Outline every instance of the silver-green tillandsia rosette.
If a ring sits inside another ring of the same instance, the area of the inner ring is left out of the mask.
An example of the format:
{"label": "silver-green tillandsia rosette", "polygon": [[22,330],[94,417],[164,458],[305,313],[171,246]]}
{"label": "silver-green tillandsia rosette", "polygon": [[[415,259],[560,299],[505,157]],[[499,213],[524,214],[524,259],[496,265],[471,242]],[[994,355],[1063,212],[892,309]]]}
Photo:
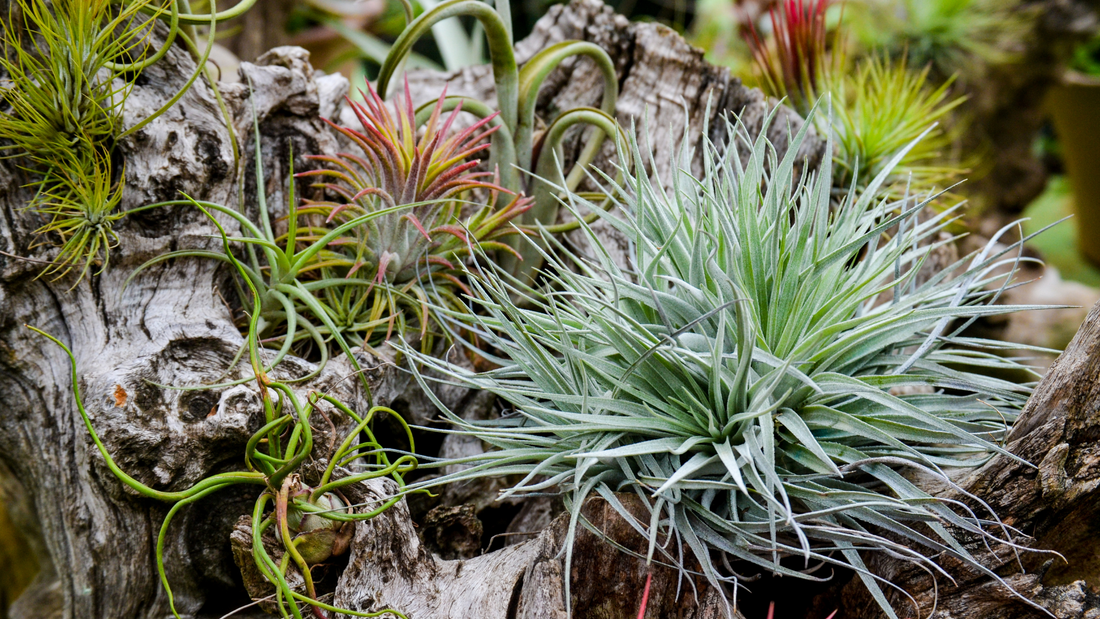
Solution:
{"label": "silver-green tillandsia rosette", "polygon": [[[466,467],[428,483],[438,484],[506,474],[522,478],[507,494],[561,492],[571,517],[568,549],[585,498],[598,494],[650,539],[648,559],[702,575],[736,603],[738,577],[758,571],[815,580],[821,565],[854,569],[889,617],[898,616],[883,592],[884,579],[866,568],[863,553],[882,550],[937,575],[947,575],[932,557],[952,557],[1004,584],[1004,580],[977,561],[965,542],[998,543],[1014,552],[1016,534],[980,500],[955,486],[945,470],[978,465],[997,454],[1013,458],[1001,444],[1034,386],[997,378],[1011,372],[1038,377],[1025,364],[1001,355],[1019,345],[966,337],[962,331],[973,319],[1036,308],[996,304],[1020,261],[1020,244],[990,245],[937,272],[918,274],[960,207],[941,212],[923,211],[928,199],[889,201],[879,192],[904,149],[865,187],[833,198],[831,158],[799,177],[795,171],[805,126],[780,159],[765,137],[704,150],[702,178],[689,173],[690,151],[681,148],[683,166],[663,183],[640,169],[621,185],[605,177],[605,192],[619,201],[619,215],[603,215],[633,246],[629,271],[615,264],[605,251],[586,261],[568,252],[547,253],[543,275],[552,287],[521,305],[506,276],[473,280],[485,300],[478,315],[453,316],[477,332],[499,369],[477,372],[407,349],[416,362],[463,385],[493,391],[514,411],[495,421],[466,421],[441,408],[457,429],[495,447],[485,454],[441,463]],[[960,500],[934,498],[914,480],[925,475],[952,486]],[[652,515],[646,522],[632,518],[615,493],[635,493]],[[568,207],[578,213],[588,206],[572,194]],[[727,135],[748,135],[745,127],[730,122]],[[586,226],[590,243],[600,252],[600,241]],[[647,161],[634,141],[634,161]]]}

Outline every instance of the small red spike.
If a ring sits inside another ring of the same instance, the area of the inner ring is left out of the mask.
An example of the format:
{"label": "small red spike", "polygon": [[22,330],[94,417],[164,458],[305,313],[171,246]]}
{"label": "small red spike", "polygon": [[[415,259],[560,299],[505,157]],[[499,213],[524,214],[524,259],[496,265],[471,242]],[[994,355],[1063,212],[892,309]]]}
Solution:
{"label": "small red spike", "polygon": [[652,578],[652,572],[650,571],[647,575],[640,607],[637,619],[644,619],[645,612],[647,607]]}

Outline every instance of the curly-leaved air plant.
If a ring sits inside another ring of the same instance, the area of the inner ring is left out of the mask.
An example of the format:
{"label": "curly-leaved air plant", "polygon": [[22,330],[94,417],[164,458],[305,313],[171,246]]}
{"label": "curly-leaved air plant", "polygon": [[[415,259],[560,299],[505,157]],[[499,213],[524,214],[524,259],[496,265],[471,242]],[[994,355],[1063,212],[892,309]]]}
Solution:
{"label": "curly-leaved air plant", "polygon": [[[173,106],[208,68],[205,64],[212,48],[217,25],[248,10],[256,0],[244,0],[226,11],[218,12],[212,0],[207,14],[192,14],[185,0],[18,0],[8,5],[8,14],[0,22],[0,38],[4,48],[0,65],[8,80],[0,93],[5,108],[0,113],[0,136],[6,156],[19,158],[19,164],[33,176],[29,185],[38,189],[27,208],[50,219],[38,229],[39,245],[52,238],[60,242],[57,255],[41,273],[60,277],[77,268],[82,279],[96,262],[105,269],[111,248],[117,243],[112,224],[126,214],[116,211],[122,189],[120,167],[114,164],[117,141],[140,130]],[[126,100],[141,72],[161,60],[177,39],[186,46],[196,61],[196,68],[181,88],[156,111],[123,131],[122,116]],[[160,47],[152,51],[150,39],[157,20],[166,23],[168,30]],[[232,125],[214,79],[209,81],[232,134]],[[207,26],[205,47],[200,49],[196,25]]]}
{"label": "curly-leaved air plant", "polygon": [[[346,551],[353,531],[349,523],[373,518],[395,504],[404,494],[393,495],[370,507],[352,506],[340,490],[367,480],[388,477],[404,488],[403,476],[416,468],[414,435],[398,414],[389,408],[374,406],[363,416],[328,393],[311,391],[303,401],[284,381],[273,380],[267,373],[260,356],[259,335],[261,297],[244,265],[233,258],[225,232],[204,205],[194,202],[217,226],[225,246],[226,255],[248,285],[253,301],[247,341],[253,376],[263,403],[264,424],[247,442],[243,456],[246,470],[214,474],[185,490],[167,491],[151,488],[123,471],[115,462],[97,434],[82,402],[76,358],[68,347],[54,336],[30,327],[64,349],[71,362],[73,398],[86,427],[109,469],[121,482],[143,496],[172,505],[160,527],[156,547],[156,566],[173,615],[179,619],[162,557],[169,525],[179,510],[215,492],[240,483],[263,488],[255,501],[251,520],[253,561],[261,574],[275,589],[275,603],[282,617],[302,618],[303,603],[317,618],[325,619],[324,611],[359,617],[377,617],[390,613],[404,619],[406,615],[391,609],[370,613],[338,608],[319,601],[310,568]],[[313,441],[312,415],[322,404],[330,408],[333,415],[343,415],[351,428],[339,444],[327,450]],[[372,432],[372,420],[386,414],[403,426],[410,450],[396,453],[380,444]],[[312,460],[326,461],[323,472],[309,484],[301,465]],[[264,533],[274,528],[281,556],[273,556],[264,545]],[[287,575],[292,566],[304,580],[304,593],[289,585]]]}
{"label": "curly-leaved air plant", "polygon": [[[556,187],[576,188],[585,177],[587,167],[597,155],[605,136],[618,136],[622,131],[614,117],[619,88],[614,63],[603,49],[592,43],[574,40],[564,41],[545,47],[518,69],[513,44],[509,2],[497,2],[492,6],[479,0],[447,0],[426,11],[410,23],[394,43],[379,73],[377,88],[383,97],[387,95],[390,83],[410,53],[415,43],[441,21],[456,16],[467,16],[479,20],[487,38],[496,91],[497,111],[478,99],[451,95],[444,100],[444,112],[461,105],[463,110],[483,119],[499,114],[493,124],[499,128],[493,138],[490,166],[499,168],[501,186],[513,192],[532,196],[532,207],[515,223],[533,228],[538,225],[553,226],[557,220],[559,205]],[[535,109],[539,90],[549,74],[565,60],[577,56],[587,57],[595,63],[603,78],[603,90],[600,108],[581,107],[564,110],[548,122],[545,130],[537,134]],[[562,160],[562,144],[568,129],[584,125],[594,127],[583,150],[565,178],[559,164]],[[524,242],[512,241],[522,259],[507,259],[500,261],[512,272],[531,274],[541,260],[537,246]],[[432,112],[432,104],[426,104],[417,111],[417,120],[422,123]],[[534,173],[530,178],[524,178],[523,173]],[[578,224],[572,222],[565,225],[571,228]]]}
{"label": "curly-leaved air plant", "polygon": [[[921,274],[921,267],[958,209],[920,213],[928,200],[891,202],[877,193],[904,152],[897,154],[863,192],[849,191],[833,201],[831,160],[797,179],[793,172],[806,124],[780,160],[765,136],[704,151],[704,179],[694,179],[686,162],[670,179],[671,191],[639,168],[625,184],[606,183],[623,216],[602,215],[632,243],[630,270],[618,267],[606,253],[589,260],[547,253],[543,275],[553,288],[519,306],[507,277],[478,278],[483,313],[454,317],[477,332],[498,369],[478,372],[406,349],[415,363],[463,385],[492,391],[515,411],[495,421],[464,421],[437,403],[456,429],[495,447],[484,454],[438,464],[465,464],[464,469],[425,483],[436,484],[500,475],[523,477],[507,494],[559,491],[571,515],[570,541],[585,497],[598,494],[649,539],[648,558],[691,571],[688,552],[710,584],[737,593],[738,572],[755,569],[810,580],[815,566],[829,564],[854,569],[887,615],[897,618],[881,587],[882,578],[867,570],[860,553],[880,549],[935,574],[947,574],[930,556],[951,556],[1003,584],[1004,580],[977,561],[959,540],[975,538],[1016,550],[1013,532],[981,501],[956,487],[963,500],[935,499],[904,473],[921,471],[953,486],[944,467],[971,467],[996,454],[1014,458],[999,445],[1034,387],[995,378],[997,371],[1029,369],[1017,360],[997,355],[1016,346],[960,335],[969,320],[1034,308],[994,304],[1013,276],[1019,243],[1000,249],[993,243],[941,271]],[[635,492],[653,516],[637,523],[615,494]],[[749,135],[740,123],[728,135]],[[585,225],[594,248],[603,246]]]}

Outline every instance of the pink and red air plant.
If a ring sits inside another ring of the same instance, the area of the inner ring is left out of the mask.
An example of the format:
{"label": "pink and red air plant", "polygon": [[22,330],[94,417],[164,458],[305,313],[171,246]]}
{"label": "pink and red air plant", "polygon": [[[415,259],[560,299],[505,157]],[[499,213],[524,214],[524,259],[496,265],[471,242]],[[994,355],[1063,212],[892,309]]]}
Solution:
{"label": "pink and red air plant", "polygon": [[460,129],[461,104],[445,115],[445,91],[418,124],[407,82],[404,99],[388,108],[370,85],[363,104],[348,101],[363,127],[359,130],[329,123],[362,151],[310,158],[328,166],[297,175],[316,179],[313,187],[323,190],[333,200],[305,202],[295,215],[303,219],[297,230],[301,241],[316,241],[333,230],[365,215],[379,214],[345,231],[313,256],[301,272],[315,278],[311,284],[324,298],[335,325],[354,344],[372,345],[389,339],[396,328],[403,333],[411,326],[418,324],[422,345],[430,349],[429,324],[437,322],[431,307],[446,307],[460,312],[465,305],[460,295],[471,293],[464,280],[464,260],[479,251],[518,254],[500,238],[520,231],[510,223],[531,207],[531,199],[503,189],[494,173],[477,170],[480,156],[489,148],[488,138],[496,131],[493,115]]}
{"label": "pink and red air plant", "polygon": [[341,195],[349,202],[369,196],[382,199],[388,207],[442,199],[478,186],[500,189],[480,181],[492,173],[473,171],[480,162],[474,157],[490,147],[487,138],[498,129],[492,124],[496,114],[480,120],[463,130],[451,132],[462,110],[460,104],[445,118],[441,118],[446,95],[446,86],[422,131],[417,123],[407,80],[404,99],[393,103],[393,114],[368,82],[363,104],[347,100],[363,127],[362,131],[338,125],[327,119],[327,123],[358,146],[364,154],[340,153],[335,156],[317,155],[308,159],[327,163],[334,167],[306,172],[299,175],[329,177],[344,182],[321,185]]}
{"label": "pink and red air plant", "polygon": [[751,22],[746,39],[762,77],[763,85],[771,96],[785,97],[796,110],[806,114],[820,93],[827,75],[827,31],[826,14],[831,0],[783,0],[770,10],[772,29],[772,44],[765,43]]}
{"label": "pink and red air plant", "polygon": [[[410,206],[394,214],[377,218],[330,244],[344,259],[329,255],[326,264],[346,263],[349,278],[363,267],[372,267],[376,281],[398,284],[438,271],[455,271],[454,257],[473,253],[475,244],[485,250],[515,251],[497,239],[516,230],[507,224],[530,207],[530,200],[501,188],[490,172],[474,171],[481,161],[475,157],[489,149],[488,139],[498,128],[491,125],[495,114],[458,131],[454,125],[462,110],[461,103],[444,118],[442,111],[446,96],[445,89],[422,128],[418,126],[407,82],[404,100],[394,103],[392,114],[370,84],[363,104],[348,101],[363,126],[362,132],[326,121],[358,146],[364,154],[340,153],[335,156],[315,156],[310,159],[327,163],[332,167],[302,173],[298,176],[327,179],[314,185],[341,197],[343,202],[307,202],[301,214],[322,213],[326,224],[341,223],[384,208]],[[480,189],[490,198],[476,213],[464,221],[459,218],[474,189]],[[513,197],[502,209],[495,206],[501,193]]]}

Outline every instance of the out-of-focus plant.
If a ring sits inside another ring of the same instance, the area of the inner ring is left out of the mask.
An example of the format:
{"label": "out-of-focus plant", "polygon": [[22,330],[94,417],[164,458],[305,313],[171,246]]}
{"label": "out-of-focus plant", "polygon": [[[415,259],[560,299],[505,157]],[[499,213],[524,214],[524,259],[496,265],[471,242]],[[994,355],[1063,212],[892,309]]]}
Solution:
{"label": "out-of-focus plant", "polygon": [[[117,241],[111,225],[123,214],[115,213],[122,189],[122,172],[113,162],[116,141],[141,129],[177,102],[204,71],[217,23],[244,13],[256,0],[244,0],[229,10],[217,13],[211,1],[210,14],[191,14],[180,0],[130,0],[122,3],[103,0],[19,0],[9,5],[7,19],[0,21],[0,36],[4,47],[0,67],[8,78],[1,94],[6,109],[0,112],[0,139],[5,140],[4,151],[35,177],[29,185],[38,189],[28,208],[51,219],[39,229],[40,244],[60,240],[58,255],[42,272],[60,277],[78,268],[80,280],[96,262],[106,267],[109,251]],[[159,61],[177,40],[185,43],[197,61],[197,68],[181,89],[160,108],[125,131],[121,130],[122,110],[139,72]],[[157,20],[167,23],[169,31],[160,47],[152,51],[149,39]],[[194,23],[208,27],[207,48],[201,53],[197,47]]]}
{"label": "out-of-focus plant", "polygon": [[[886,188],[895,198],[907,191],[922,194],[954,183],[966,169],[947,156],[953,140],[953,133],[936,123],[945,123],[965,98],[949,96],[953,77],[936,86],[930,83],[930,66],[913,72],[904,58],[893,60],[873,54],[853,58],[841,30],[831,35],[826,18],[830,0],[787,0],[771,11],[772,36],[765,40],[752,25],[749,29],[749,42],[758,72],[760,87],[770,96],[781,98],[805,117],[818,99],[827,94],[826,104],[831,112],[815,115],[815,126],[820,132],[832,134],[838,146],[835,156],[839,171],[835,179],[841,187],[873,179],[895,153],[905,151],[904,157],[894,164]],[[917,137],[923,136],[915,147],[907,148]]]}
{"label": "out-of-focus plant", "polygon": [[[250,288],[253,304],[248,331],[247,346],[256,385],[263,404],[265,424],[248,440],[243,456],[246,470],[215,474],[182,491],[164,491],[151,488],[123,471],[115,462],[97,434],[82,402],[76,360],[69,348],[53,336],[30,327],[65,350],[72,365],[71,381],[75,402],[86,427],[109,469],[122,483],[145,497],[171,504],[158,534],[155,555],[157,569],[173,615],[179,619],[162,557],[169,525],[179,510],[227,487],[244,484],[262,487],[251,514],[252,552],[256,567],[276,590],[275,601],[282,616],[301,619],[303,603],[317,617],[324,618],[323,610],[359,617],[376,617],[389,613],[405,618],[396,609],[369,613],[337,608],[318,600],[310,567],[346,551],[353,530],[346,523],[369,519],[385,511],[402,497],[394,495],[370,511],[355,512],[341,497],[339,489],[371,479],[390,477],[403,489],[403,476],[417,467],[416,458],[408,453],[394,454],[381,445],[373,434],[371,422],[377,416],[388,415],[404,426],[411,453],[415,446],[411,432],[394,410],[374,406],[363,416],[327,393],[311,392],[304,401],[286,383],[271,379],[266,373],[259,354],[260,294],[251,283],[249,269],[231,256],[228,237],[214,218],[226,246],[226,255]],[[352,428],[335,449],[326,450],[313,442],[311,415],[322,403],[348,419]],[[303,478],[302,463],[318,460],[326,462],[322,475],[310,487]],[[262,542],[264,533],[274,528],[282,554],[273,558]],[[305,594],[291,587],[286,577],[292,566],[304,580]],[[204,206],[194,201],[193,205],[211,215]]]}
{"label": "out-of-focus plant", "polygon": [[691,29],[686,35],[691,43],[705,50],[706,58],[709,62],[730,68],[731,72],[736,75],[745,75],[752,70],[751,52],[745,41],[748,23],[755,23],[755,16],[746,15],[743,9],[743,2],[726,0],[698,0],[695,5],[696,16]]}
{"label": "out-of-focus plant", "polygon": [[[928,245],[957,214],[957,209],[918,216],[928,201],[889,203],[880,192],[901,152],[862,190],[834,198],[831,160],[805,175],[795,176],[798,149],[810,125],[805,125],[779,160],[763,129],[755,143],[704,150],[704,177],[694,179],[687,164],[674,169],[668,194],[643,169],[605,192],[620,200],[622,217],[600,213],[630,240],[632,271],[625,271],[604,252],[593,261],[547,252],[544,275],[554,286],[525,309],[512,300],[516,291],[506,278],[486,277],[472,282],[482,290],[484,313],[455,317],[466,328],[478,328],[498,369],[477,372],[406,349],[415,361],[459,384],[492,391],[515,412],[488,422],[465,420],[440,407],[458,431],[495,447],[483,454],[438,464],[465,466],[426,485],[506,474],[523,478],[505,494],[561,490],[571,517],[565,548],[570,547],[585,497],[599,495],[650,539],[647,559],[677,566],[690,578],[702,574],[714,587],[737,590],[739,570],[750,569],[810,580],[822,563],[853,569],[888,616],[897,619],[881,588],[891,583],[867,569],[861,554],[878,549],[937,575],[945,572],[932,557],[949,557],[1009,586],[960,543],[962,536],[1015,547],[1015,534],[980,500],[955,486],[944,467],[971,467],[1008,452],[1000,445],[1034,386],[989,377],[990,369],[1036,372],[995,353],[1012,345],[964,337],[961,328],[978,318],[1031,309],[994,302],[1014,278],[1020,243],[999,247],[1005,229],[988,246],[920,282],[915,277],[935,245]],[[955,489],[962,500],[935,498],[903,473],[919,471]],[[616,495],[634,492],[653,516],[636,521]],[[681,161],[688,161],[693,135],[684,142]],[[745,127],[727,126],[727,135],[747,135]],[[585,225],[591,244],[600,249],[600,239]],[[579,211],[584,200],[570,195],[571,207]]]}
{"label": "out-of-focus plant", "polygon": [[[294,43],[311,51],[311,62],[327,71],[341,71],[354,83],[361,83],[367,80],[368,70],[380,66],[389,52],[391,45],[386,39],[390,32],[395,37],[414,16],[414,6],[408,2],[382,2],[383,8],[379,13],[379,3],[350,0],[304,0],[295,9],[293,16]],[[410,53],[407,63],[408,68],[444,69],[439,64],[420,54]],[[352,98],[357,97],[359,91],[353,91]]]}
{"label": "out-of-focus plant", "polygon": [[37,212],[51,219],[36,231],[37,237],[34,247],[40,244],[53,244],[48,239],[55,237],[61,241],[55,259],[41,272],[61,277],[73,268],[80,268],[80,278],[88,272],[92,264],[102,255],[101,269],[106,267],[110,249],[118,244],[112,224],[127,214],[116,210],[122,196],[122,181],[114,181],[108,155],[86,145],[81,139],[66,158],[90,158],[89,162],[77,161],[53,167],[38,185],[38,192],[31,206]]}
{"label": "out-of-focus plant", "polygon": [[1074,53],[1069,66],[1069,69],[1085,75],[1096,77],[1100,77],[1100,37],[1095,37],[1075,48]]}
{"label": "out-of-focus plant", "polygon": [[[464,97],[450,96],[445,99],[443,111],[449,111],[461,104],[463,110],[483,119],[496,115],[494,126],[500,127],[493,137],[490,164],[499,170],[501,185],[510,191],[530,195],[534,204],[516,223],[530,227],[554,225],[559,213],[555,187],[576,188],[585,176],[587,167],[594,159],[606,135],[615,136],[622,132],[614,118],[618,86],[614,65],[607,53],[597,45],[580,41],[565,41],[549,46],[536,54],[520,69],[516,64],[508,2],[496,2],[496,9],[478,0],[446,0],[416,18],[399,36],[381,69],[377,84],[378,92],[385,96],[392,80],[417,41],[435,25],[451,17],[464,16],[475,18],[485,31],[496,88],[497,110],[490,109],[484,102]],[[548,121],[546,131],[536,132],[535,106],[539,89],[551,71],[563,61],[576,55],[592,58],[603,77],[602,107],[564,110]],[[567,130],[578,125],[590,125],[595,128],[571,170],[563,175],[559,163],[563,160],[561,146]],[[541,257],[527,243],[514,245],[523,258],[510,264],[511,270],[531,274]],[[428,103],[417,111],[417,121],[424,120],[433,108]],[[534,172],[534,176],[528,179],[522,174]]]}
{"label": "out-of-focus plant", "polygon": [[986,63],[995,64],[1013,61],[1018,42],[1026,36],[1027,11],[1018,0],[879,0],[866,3],[852,3],[852,25],[861,43],[867,49],[884,49],[894,58],[906,57],[911,66],[918,67],[930,65],[942,76],[968,72],[978,64]]}

